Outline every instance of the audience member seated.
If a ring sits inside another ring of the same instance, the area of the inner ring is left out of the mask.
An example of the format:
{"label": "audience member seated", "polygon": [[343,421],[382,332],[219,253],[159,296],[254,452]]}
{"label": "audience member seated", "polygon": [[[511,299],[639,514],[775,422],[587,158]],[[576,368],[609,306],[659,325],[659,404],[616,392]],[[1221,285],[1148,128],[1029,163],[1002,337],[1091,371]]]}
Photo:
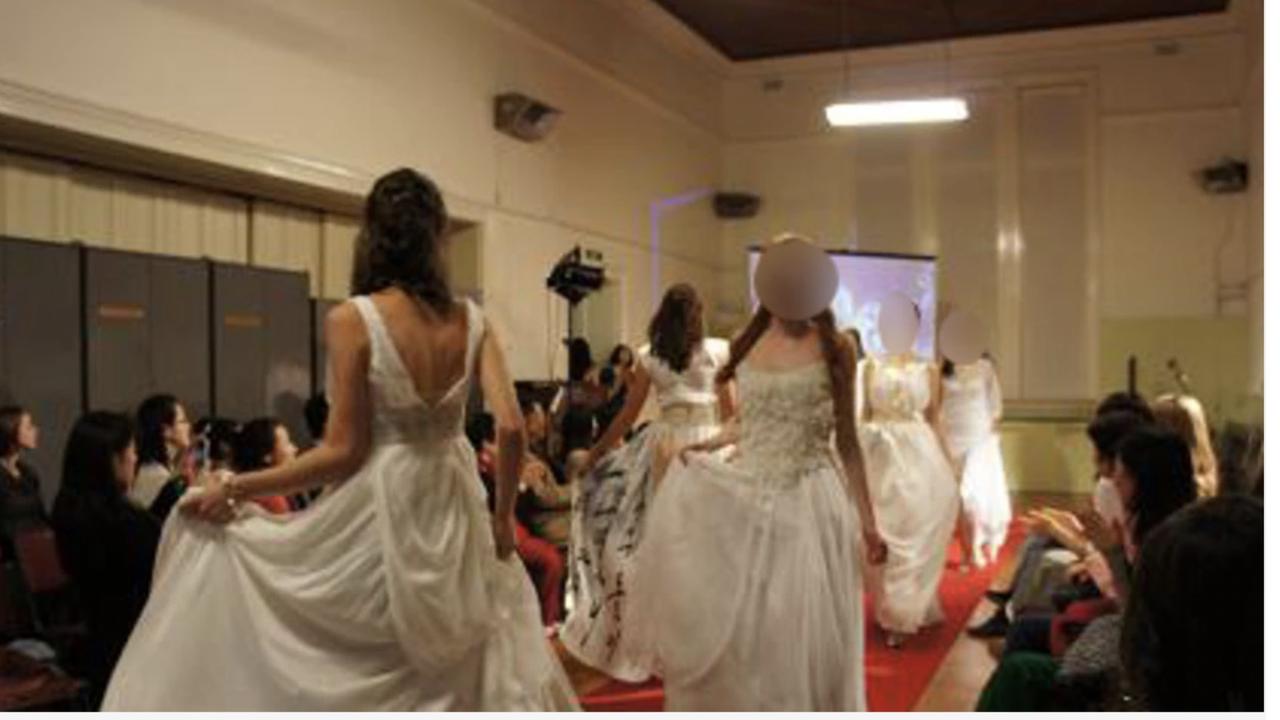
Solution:
{"label": "audience member seated", "polygon": [[528,524],[528,528],[534,535],[551,543],[562,550],[568,547],[570,537],[572,486],[564,482],[551,465],[534,448],[545,447],[547,431],[547,417],[538,402],[521,402],[529,448],[521,470],[518,507]]}
{"label": "audience member seated", "polygon": [[[243,425],[235,437],[233,462],[236,473],[245,473],[285,464],[295,459],[297,452],[287,428],[276,418],[264,417],[251,420]],[[286,515],[292,511],[289,501],[284,495],[258,496],[251,499],[271,514]]]}
{"label": "audience member seated", "polygon": [[[304,453],[313,448],[323,441],[330,408],[326,396],[322,393],[311,396],[304,405],[304,418],[310,440],[310,446],[299,453]],[[293,511],[299,511],[308,507],[318,499],[324,493],[325,487],[321,486],[290,496],[289,501]]]}
{"label": "audience member seated", "polygon": [[60,561],[78,590],[89,632],[81,667],[71,668],[90,682],[93,707],[97,707],[113,669],[147,600],[161,527],[158,519],[126,498],[126,491],[133,480],[137,460],[131,420],[122,414],[92,411],[79,419],[71,431],[65,450],[62,480],[51,515]]}
{"label": "audience member seated", "polygon": [[614,347],[609,356],[609,366],[613,368],[619,380],[624,384],[629,385],[631,381],[635,366],[635,353],[628,345],[621,343]]}
{"label": "audience member seated", "polygon": [[590,345],[583,338],[575,338],[569,344],[569,381],[553,401],[552,408],[553,423],[560,431],[561,446],[557,450],[556,459],[562,463],[572,451],[583,449],[589,449],[594,442],[596,433],[596,412],[607,399],[596,375]]}
{"label": "audience member seated", "polygon": [[1180,511],[1150,533],[1143,545],[1124,618],[1120,653],[1126,686],[1133,699],[1134,709],[1149,711],[1263,711],[1264,625],[1263,509],[1260,502],[1244,496],[1213,498]]}
{"label": "audience member seated", "polygon": [[1217,435],[1215,454],[1218,459],[1219,495],[1241,494],[1262,498],[1263,450],[1263,432],[1261,426],[1249,425],[1229,421]]}
{"label": "audience member seated", "polygon": [[240,428],[233,420],[214,417],[206,417],[197,421],[193,428],[196,439],[197,472],[216,472],[224,470],[232,470],[235,437]]}
{"label": "audience member seated", "polygon": [[[1069,597],[1055,605],[1053,594],[1062,588],[1070,568],[1087,554],[1087,539],[1083,534],[1083,525],[1073,513],[1044,507],[1027,514],[1033,533],[1020,549],[1017,561],[999,572],[985,596],[991,611],[986,620],[969,628],[967,632],[977,637],[1002,637],[1007,634],[1012,617],[1027,611],[1048,612],[1063,606],[1074,596],[1088,596],[1089,587],[1067,588]],[[1112,479],[1115,470],[1117,449],[1122,438],[1133,430],[1152,421],[1150,410],[1141,398],[1118,393],[1104,399],[1087,431],[1093,450],[1097,480],[1093,500],[1093,510],[1111,523],[1124,519],[1123,507]]]}
{"label": "audience member seated", "polygon": [[39,430],[29,413],[20,406],[0,407],[0,550],[7,561],[14,557],[12,540],[16,532],[27,528],[48,525],[48,520],[41,494],[40,480],[34,468],[22,460],[23,453],[37,448],[39,443]]}
{"label": "audience member seated", "polygon": [[[1089,515],[1086,525],[1089,549],[1083,569],[1105,596],[1099,600],[1077,601],[1056,617],[1035,615],[1019,618],[1010,630],[1005,655],[982,696],[979,710],[1036,710],[1051,707],[1094,707],[1104,702],[1108,684],[1102,680],[1120,667],[1120,624],[1113,615],[1128,603],[1130,570],[1144,541],[1161,522],[1197,499],[1197,489],[1188,444],[1176,433],[1155,425],[1135,429],[1122,440],[1113,477],[1126,514],[1120,522],[1109,523],[1096,514]],[[1040,688],[1046,658],[1052,659],[1071,654],[1059,667],[1055,661],[1052,684]],[[1053,693],[1056,697],[1030,696],[1027,683],[1036,684],[1040,693]],[[1024,681],[1011,684],[1010,675]],[[1079,638],[1080,654],[1073,643]]]}
{"label": "audience member seated", "polygon": [[1201,403],[1194,397],[1187,395],[1162,395],[1155,400],[1151,408],[1157,423],[1167,427],[1182,436],[1190,448],[1200,498],[1217,496],[1219,484],[1217,459],[1210,438],[1208,423]]}
{"label": "audience member seated", "polygon": [[[538,591],[543,623],[549,635],[553,633],[562,613],[562,585],[565,575],[565,560],[554,545],[532,534],[529,530],[520,507],[521,503],[517,502],[515,529],[516,535],[516,552],[526,567]],[[496,435],[494,419],[490,413],[475,413],[467,420],[466,433],[476,453],[479,473],[487,491],[489,510],[493,511],[495,500],[495,475],[497,458]]]}
{"label": "audience member seated", "polygon": [[137,506],[148,510],[163,522],[186,489],[189,480],[183,473],[182,464],[191,445],[192,436],[190,423],[183,405],[173,395],[160,394],[149,397],[141,403],[136,413],[138,469],[127,495]]}

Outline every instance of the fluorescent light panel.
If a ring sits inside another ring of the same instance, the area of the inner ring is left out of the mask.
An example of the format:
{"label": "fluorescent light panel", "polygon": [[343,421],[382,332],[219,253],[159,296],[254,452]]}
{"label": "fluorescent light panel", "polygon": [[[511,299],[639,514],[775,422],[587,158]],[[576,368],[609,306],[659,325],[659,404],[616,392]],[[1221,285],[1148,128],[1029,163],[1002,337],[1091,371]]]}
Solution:
{"label": "fluorescent light panel", "polygon": [[966,120],[969,116],[967,103],[964,99],[952,97],[894,101],[838,102],[827,106],[825,110],[826,117],[830,125],[842,127],[951,122]]}

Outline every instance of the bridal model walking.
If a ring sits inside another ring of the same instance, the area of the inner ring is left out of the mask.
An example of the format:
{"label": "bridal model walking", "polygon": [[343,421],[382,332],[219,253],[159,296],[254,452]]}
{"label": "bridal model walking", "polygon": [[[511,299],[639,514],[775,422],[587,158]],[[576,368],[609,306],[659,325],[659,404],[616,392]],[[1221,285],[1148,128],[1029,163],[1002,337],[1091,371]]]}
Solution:
{"label": "bridal model walking", "polygon": [[[544,635],[533,588],[513,550],[514,487],[524,442],[521,416],[498,339],[476,305],[452,298],[441,263],[445,210],[437,187],[415,171],[401,169],[378,180],[367,202],[350,301],[332,311],[327,320],[331,378],[327,389],[332,406],[324,441],[292,464],[242,475],[220,476],[186,499],[163,533],[151,596],[111,680],[105,710],[244,710],[265,711],[550,710],[575,708],[572,691]],[[491,521],[472,449],[462,432],[467,391],[476,375],[500,427],[496,512]],[[244,501],[256,496],[292,493],[324,483],[337,484],[311,508],[282,520]]]}

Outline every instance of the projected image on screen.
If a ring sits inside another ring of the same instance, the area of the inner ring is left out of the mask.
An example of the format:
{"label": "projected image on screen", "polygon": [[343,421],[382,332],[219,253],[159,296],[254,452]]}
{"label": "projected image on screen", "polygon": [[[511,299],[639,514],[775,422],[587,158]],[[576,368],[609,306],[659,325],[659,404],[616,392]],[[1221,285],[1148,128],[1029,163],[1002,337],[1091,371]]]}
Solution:
{"label": "projected image on screen", "polygon": [[[878,314],[882,299],[895,291],[911,299],[921,311],[921,328],[914,347],[915,354],[926,359],[934,359],[936,328],[936,260],[930,257],[831,252],[840,280],[840,287],[831,305],[839,329],[857,327],[867,352],[874,355],[884,355],[885,351],[878,332]],[[752,308],[757,304],[753,281],[759,250],[751,249],[748,260],[749,283]]]}

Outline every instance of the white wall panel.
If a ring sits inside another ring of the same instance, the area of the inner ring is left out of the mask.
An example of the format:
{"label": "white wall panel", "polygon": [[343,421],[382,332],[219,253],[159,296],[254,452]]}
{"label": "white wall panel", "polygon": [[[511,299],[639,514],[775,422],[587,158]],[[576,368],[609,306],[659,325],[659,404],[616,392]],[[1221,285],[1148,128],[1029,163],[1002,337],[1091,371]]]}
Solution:
{"label": "white wall panel", "polygon": [[322,225],[320,213],[257,200],[250,206],[251,220],[251,265],[310,273],[310,295],[318,297],[321,280],[321,251]]}
{"label": "white wall panel", "polygon": [[1089,278],[1096,268],[1090,266],[1089,251],[1088,151],[1090,111],[1086,90],[1081,86],[1063,86],[1023,90],[1019,95],[1020,170],[1018,187],[1023,247],[1022,398],[1060,400],[1093,397],[1091,368],[1096,359],[1088,349],[1096,346],[1096,313],[1088,291]]}
{"label": "white wall panel", "polygon": [[12,236],[55,241],[68,240],[67,207],[69,185],[66,166],[62,163],[20,154],[0,152],[0,233]]}

